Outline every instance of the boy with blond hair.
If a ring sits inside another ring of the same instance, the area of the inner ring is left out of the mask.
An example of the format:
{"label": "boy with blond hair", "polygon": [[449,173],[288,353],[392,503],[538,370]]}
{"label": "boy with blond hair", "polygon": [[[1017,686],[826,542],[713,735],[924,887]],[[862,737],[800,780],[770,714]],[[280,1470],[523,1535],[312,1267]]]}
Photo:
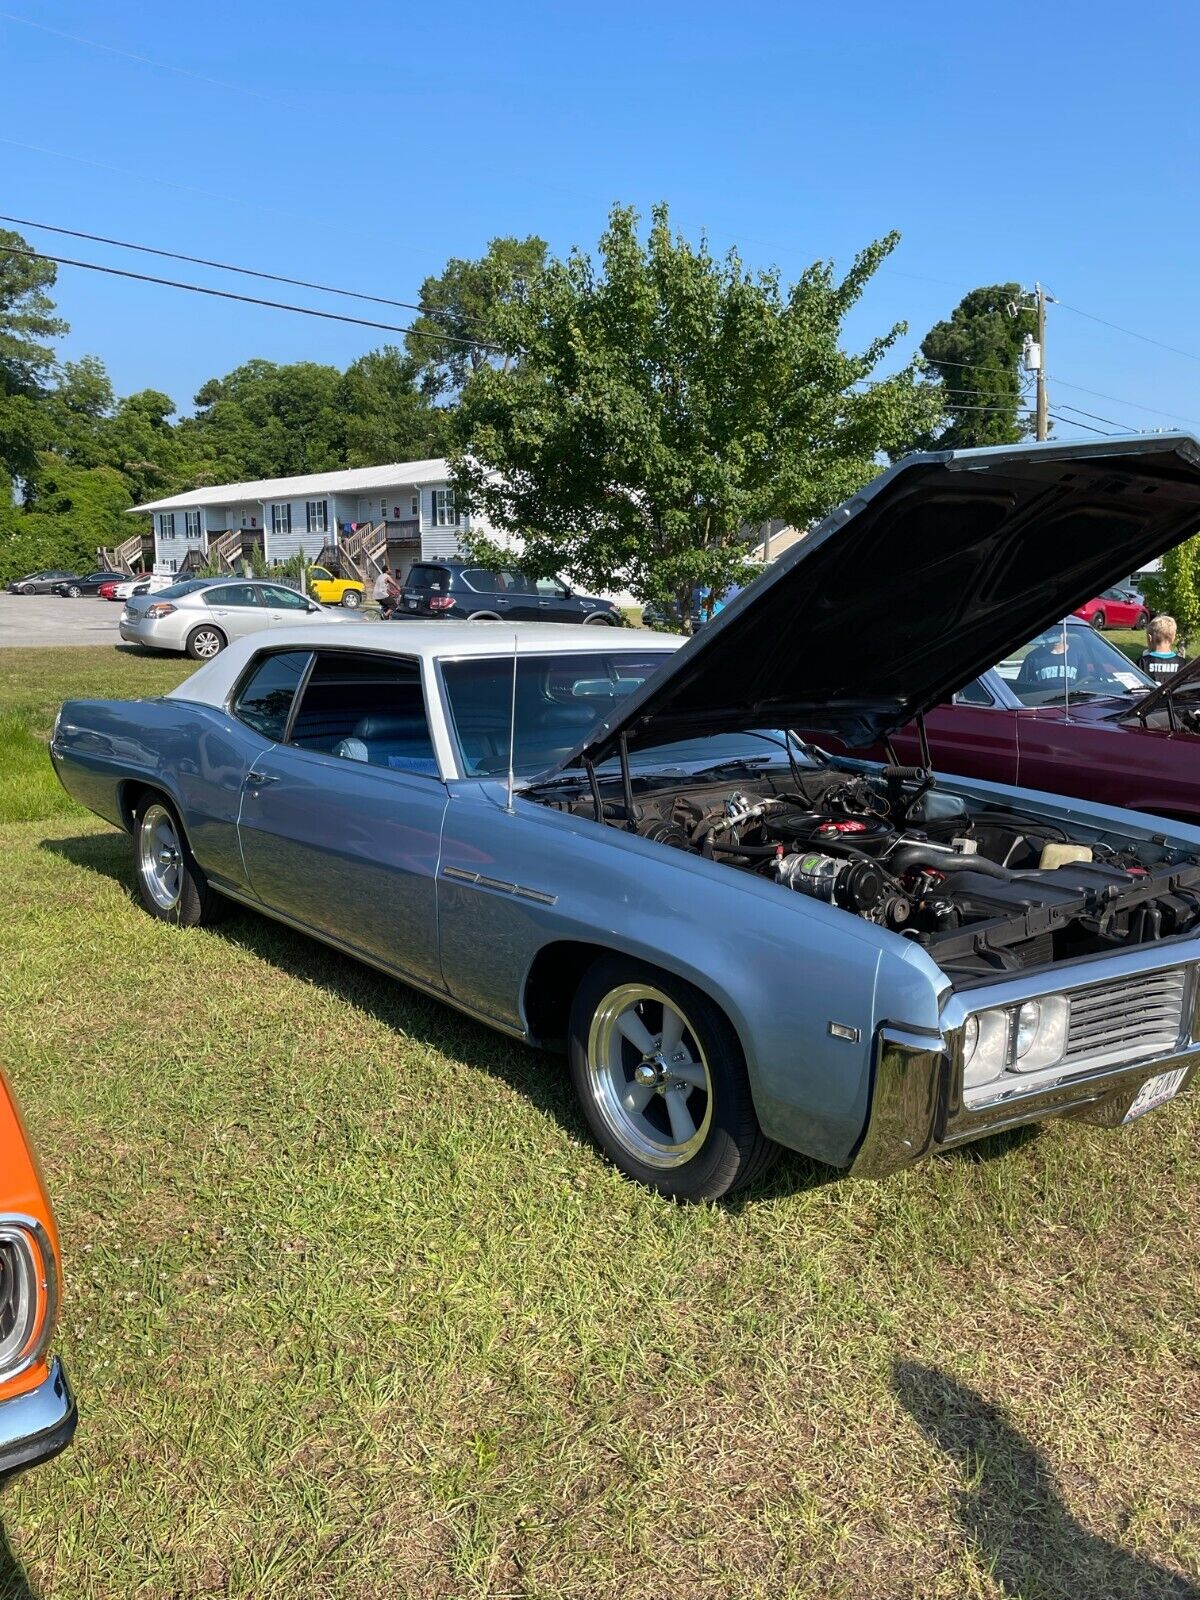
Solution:
{"label": "boy with blond hair", "polygon": [[1164,614],[1153,617],[1147,625],[1147,648],[1141,655],[1137,664],[1142,671],[1156,681],[1161,681],[1177,673],[1184,663],[1183,653],[1176,650],[1177,625],[1174,619]]}

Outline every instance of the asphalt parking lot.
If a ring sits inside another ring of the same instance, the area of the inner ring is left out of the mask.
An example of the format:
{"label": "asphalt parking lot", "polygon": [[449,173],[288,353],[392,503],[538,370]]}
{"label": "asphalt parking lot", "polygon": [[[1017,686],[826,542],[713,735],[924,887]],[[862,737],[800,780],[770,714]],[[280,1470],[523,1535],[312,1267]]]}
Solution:
{"label": "asphalt parking lot", "polygon": [[55,596],[25,596],[0,593],[0,647],[36,646],[95,645],[119,642],[118,625],[123,606],[119,603],[91,598],[73,600]]}

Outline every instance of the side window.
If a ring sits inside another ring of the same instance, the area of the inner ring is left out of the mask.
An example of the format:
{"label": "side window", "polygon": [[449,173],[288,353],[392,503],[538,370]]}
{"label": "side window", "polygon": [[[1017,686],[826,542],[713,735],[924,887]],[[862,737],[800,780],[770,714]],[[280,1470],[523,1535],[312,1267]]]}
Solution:
{"label": "side window", "polygon": [[319,651],[291,729],[290,742],[298,747],[396,771],[438,777],[439,773],[429,729],[418,663],[410,659],[355,650]]}
{"label": "side window", "polygon": [[309,602],[297,591],[280,586],[262,586],[261,591],[264,602],[271,607],[286,608],[307,612]]}
{"label": "side window", "polygon": [[466,569],[460,573],[460,581],[473,591],[479,593],[494,593],[497,588],[497,582],[495,574],[485,569]]}
{"label": "side window", "polygon": [[990,707],[995,704],[993,697],[985,687],[980,679],[976,679],[967,685],[954,696],[954,703],[976,706]]}
{"label": "side window", "polygon": [[311,657],[309,651],[286,651],[259,657],[233,703],[234,715],[265,738],[278,742],[283,739],[295,695]]}
{"label": "side window", "polygon": [[225,585],[208,590],[204,598],[209,607],[255,607],[260,603],[255,587],[249,584]]}
{"label": "side window", "polygon": [[568,591],[565,585],[555,578],[539,578],[534,581],[534,588],[539,596],[563,599],[568,598]]}

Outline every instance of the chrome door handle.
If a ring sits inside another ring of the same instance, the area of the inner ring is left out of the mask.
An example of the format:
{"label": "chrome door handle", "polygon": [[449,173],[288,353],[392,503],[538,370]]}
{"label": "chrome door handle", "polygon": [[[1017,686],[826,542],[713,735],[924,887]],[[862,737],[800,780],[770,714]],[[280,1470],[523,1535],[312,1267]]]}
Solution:
{"label": "chrome door handle", "polygon": [[542,600],[538,602],[539,609],[544,609],[549,608],[550,602],[545,600]]}
{"label": "chrome door handle", "polygon": [[252,788],[260,788],[279,781],[277,776],[251,770],[246,776],[243,787]]}

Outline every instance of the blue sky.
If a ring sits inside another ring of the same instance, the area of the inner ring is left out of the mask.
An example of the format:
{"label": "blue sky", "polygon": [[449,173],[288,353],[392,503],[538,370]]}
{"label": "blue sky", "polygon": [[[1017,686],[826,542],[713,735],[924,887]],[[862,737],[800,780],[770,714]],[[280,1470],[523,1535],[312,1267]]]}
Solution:
{"label": "blue sky", "polygon": [[[1184,3],[921,4],[759,5],[668,3],[418,5],[386,0],[280,6],[256,0],[166,6],[122,0],[0,0],[0,211],[408,300],[449,255],[475,255],[498,233],[540,232],[557,252],[595,244],[611,202],[669,202],[678,227],[793,278],[817,256],[847,265],[857,247],[893,227],[904,237],[849,324],[855,342],[906,319],[909,347],[972,286],[1041,278],[1065,305],[1050,312],[1051,400],[1135,429],[1200,419],[1200,227],[1196,108],[1200,11]],[[57,298],[73,329],[65,353],[101,355],[120,392],[155,385],[186,409],[198,385],[251,356],[345,362],[389,336],[61,268]],[[245,281],[61,240],[59,253],[255,292]],[[1114,331],[1081,311],[1194,354],[1194,360]],[[263,288],[337,310],[352,304]]]}

